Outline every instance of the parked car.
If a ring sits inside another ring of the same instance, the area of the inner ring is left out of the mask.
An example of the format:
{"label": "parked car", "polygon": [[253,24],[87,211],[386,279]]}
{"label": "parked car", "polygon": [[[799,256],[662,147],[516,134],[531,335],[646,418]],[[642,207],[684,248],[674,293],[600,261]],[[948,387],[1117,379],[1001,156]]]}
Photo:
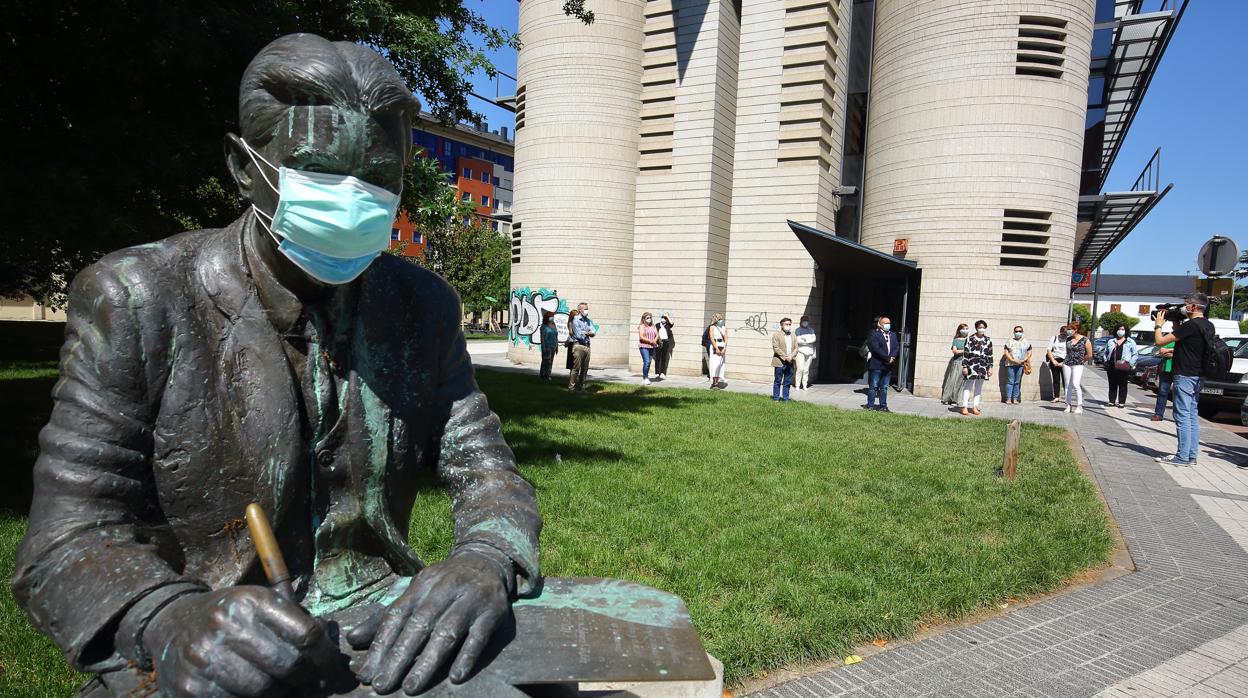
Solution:
{"label": "parked car", "polygon": [[1142,387],[1152,392],[1157,392],[1159,389],[1159,381],[1160,363],[1154,363],[1140,372],[1139,382]]}
{"label": "parked car", "polygon": [[1244,426],[1248,426],[1248,398],[1246,398],[1241,408],[1241,424]]}
{"label": "parked car", "polygon": [[1158,354],[1158,348],[1154,345],[1142,347],[1138,350],[1138,356],[1136,364],[1129,378],[1129,380],[1143,385],[1142,376],[1143,372],[1148,368],[1157,366],[1161,362],[1161,358]]}
{"label": "parked car", "polygon": [[1232,339],[1237,340],[1233,352],[1233,359],[1230,371],[1214,379],[1208,379],[1204,381],[1198,403],[1198,412],[1203,417],[1211,417],[1224,409],[1242,408],[1245,400],[1248,396],[1248,339],[1241,337],[1223,338],[1230,346]]}
{"label": "parked car", "polygon": [[1095,364],[1099,365],[1104,363],[1105,358],[1104,356],[1106,348],[1112,337],[1106,336],[1104,337],[1100,337],[1093,340],[1093,359]]}

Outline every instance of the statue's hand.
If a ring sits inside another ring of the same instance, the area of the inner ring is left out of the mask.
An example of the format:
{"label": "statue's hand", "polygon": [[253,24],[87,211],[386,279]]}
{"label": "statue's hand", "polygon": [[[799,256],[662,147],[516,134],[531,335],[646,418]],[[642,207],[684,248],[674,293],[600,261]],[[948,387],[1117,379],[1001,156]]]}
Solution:
{"label": "statue's hand", "polygon": [[503,570],[499,564],[481,555],[465,553],[431,565],[414,578],[405,593],[387,608],[383,608],[347,635],[348,642],[357,649],[369,647],[367,658],[358,673],[360,681],[371,685],[375,692],[384,694],[397,690],[401,681],[403,690],[410,695],[422,690],[443,664],[459,651],[448,675],[455,684],[466,680],[497,626],[509,608],[509,599]]}
{"label": "statue's hand", "polygon": [[241,586],[181,597],[160,611],[143,632],[143,642],[154,663],[158,685],[163,695],[180,697],[203,696],[264,696],[284,686],[296,686],[331,673],[338,664],[339,653],[318,623],[301,607],[260,586]]}

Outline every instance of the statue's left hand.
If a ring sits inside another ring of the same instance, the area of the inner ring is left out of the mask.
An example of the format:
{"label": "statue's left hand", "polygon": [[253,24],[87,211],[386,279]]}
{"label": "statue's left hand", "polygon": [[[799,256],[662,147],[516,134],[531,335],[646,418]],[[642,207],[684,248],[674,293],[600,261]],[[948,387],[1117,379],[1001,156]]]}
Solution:
{"label": "statue's left hand", "polygon": [[431,565],[414,578],[406,592],[388,607],[382,608],[347,635],[348,642],[357,649],[368,647],[370,652],[357,674],[361,682],[371,685],[375,692],[384,694],[396,690],[400,684],[409,696],[422,690],[442,665],[458,652],[448,676],[455,684],[466,680],[497,626],[509,608],[509,599],[503,571],[498,563],[483,556],[465,553]]}

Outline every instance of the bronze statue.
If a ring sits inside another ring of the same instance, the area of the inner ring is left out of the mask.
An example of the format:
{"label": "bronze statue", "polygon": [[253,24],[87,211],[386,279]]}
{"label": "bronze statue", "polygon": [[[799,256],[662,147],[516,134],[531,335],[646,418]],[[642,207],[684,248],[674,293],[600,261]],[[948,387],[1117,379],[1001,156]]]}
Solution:
{"label": "bronze statue", "polygon": [[[298,33],[275,40],[258,54],[242,75],[239,134],[225,137],[229,169],[251,208],[225,229],[195,231],[110,254],[78,275],[72,285],[55,409],[41,436],[34,503],[13,579],[13,591],[34,625],[61,647],[74,667],[96,675],[83,693],[106,695],[153,687],[170,696],[302,694],[330,683],[345,661],[337,633],[356,651],[352,674],[378,693],[420,691],[448,664],[451,683],[464,682],[517,596],[537,589],[539,518],[532,488],[521,476],[474,376],[460,328],[458,297],[440,277],[385,254],[418,104],[390,64],[366,47]],[[452,495],[455,543],[449,559],[425,567],[406,543],[409,518],[419,479],[435,471]],[[291,575],[289,600],[267,586],[242,516],[253,500],[267,510]],[[333,620],[350,611],[358,617],[351,625]]]}

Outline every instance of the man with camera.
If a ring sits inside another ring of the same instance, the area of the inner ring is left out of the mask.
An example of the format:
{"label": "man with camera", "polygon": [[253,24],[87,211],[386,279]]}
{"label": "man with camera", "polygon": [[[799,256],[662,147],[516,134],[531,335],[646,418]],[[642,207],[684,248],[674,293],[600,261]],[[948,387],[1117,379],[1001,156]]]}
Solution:
{"label": "man with camera", "polygon": [[1171,305],[1158,306],[1153,315],[1155,326],[1155,342],[1159,347],[1174,342],[1172,390],[1178,437],[1178,449],[1176,454],[1155,458],[1158,463],[1179,466],[1189,466],[1195,463],[1198,454],[1199,438],[1199,420],[1197,408],[1201,388],[1204,358],[1215,328],[1204,316],[1208,301],[1206,294],[1195,292],[1185,296],[1180,311],[1186,318],[1173,332],[1168,333],[1162,328]]}

